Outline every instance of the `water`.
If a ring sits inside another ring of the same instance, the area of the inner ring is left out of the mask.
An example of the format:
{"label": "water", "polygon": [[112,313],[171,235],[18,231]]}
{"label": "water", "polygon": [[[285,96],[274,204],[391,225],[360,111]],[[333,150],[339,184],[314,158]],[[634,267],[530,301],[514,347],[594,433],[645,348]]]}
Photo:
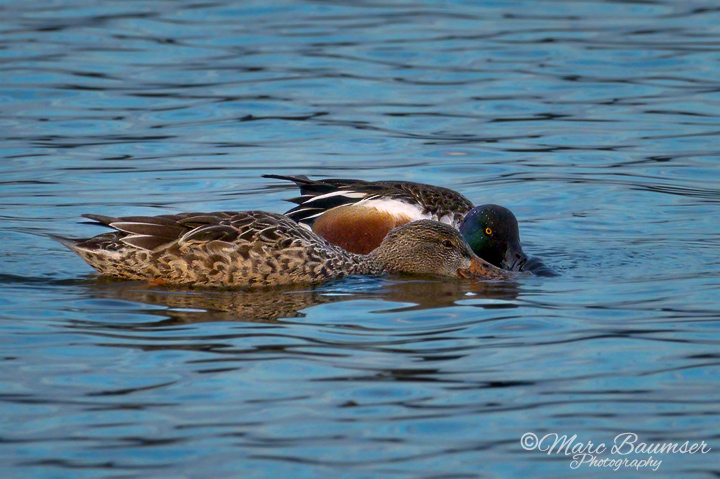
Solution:
{"label": "water", "polygon": [[[66,1],[4,2],[0,8],[0,196],[0,352],[0,464],[3,478],[128,478],[289,477],[404,478],[717,477],[720,442],[720,307],[719,146],[720,118],[720,12],[714,2],[665,1],[363,2],[98,2]],[[256,209],[284,212],[293,187],[259,177],[264,173],[419,181],[457,189],[475,202],[505,204],[519,217],[524,251],[558,271],[560,277],[527,277],[502,284],[470,284],[384,278],[351,278],[319,287],[250,293],[188,291],[99,279],[82,261],[44,235],[92,236],[101,230],[78,222],[81,213],[118,215]],[[663,462],[654,473],[645,468],[571,467],[572,457],[521,448],[520,438],[526,433],[577,435],[576,442],[607,443],[603,458],[647,459],[650,454],[610,454],[615,436],[632,431],[644,442],[707,442],[708,454],[652,454]]]}

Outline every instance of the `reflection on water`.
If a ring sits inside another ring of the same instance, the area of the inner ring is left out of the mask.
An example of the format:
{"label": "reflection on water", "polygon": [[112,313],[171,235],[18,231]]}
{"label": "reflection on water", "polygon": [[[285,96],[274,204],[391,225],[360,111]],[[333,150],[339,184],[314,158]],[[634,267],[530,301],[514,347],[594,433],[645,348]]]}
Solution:
{"label": "reflection on water", "polygon": [[[698,1],[340,2],[329,1],[139,2],[65,0],[58,2],[4,2],[0,8],[0,274],[0,462],[3,478],[212,477],[554,478],[559,477],[716,477],[720,392],[718,377],[720,258],[720,178],[717,174],[720,76],[717,8]],[[350,278],[316,287],[246,292],[182,290],[102,279],[45,234],[88,237],[100,231],[78,221],[81,214],[154,215],[192,211],[285,210],[296,188],[264,180],[262,174],[414,181],[452,187],[476,203],[503,204],[517,215],[524,252],[559,276],[523,276],[506,283],[441,282],[406,278]],[[568,458],[521,448],[524,433],[578,435],[578,441],[610,444],[616,435],[629,430],[648,442],[708,442],[712,454],[666,454],[658,471],[569,466]]]}
{"label": "reflection on water", "polygon": [[271,322],[284,318],[299,318],[306,317],[302,310],[324,303],[361,300],[376,300],[411,304],[385,311],[412,311],[456,306],[457,301],[469,299],[490,301],[489,305],[497,307],[500,303],[512,308],[512,301],[517,295],[517,286],[513,281],[500,282],[435,281],[406,279],[393,281],[378,281],[377,285],[364,284],[360,291],[352,284],[360,280],[352,278],[343,283],[344,287],[338,291],[336,285],[313,288],[305,286],[224,291],[217,290],[183,289],[106,279],[88,284],[88,297],[117,299],[165,307],[170,309],[155,310],[159,316],[170,316],[169,320],[158,322],[157,327],[181,323],[228,321]]}

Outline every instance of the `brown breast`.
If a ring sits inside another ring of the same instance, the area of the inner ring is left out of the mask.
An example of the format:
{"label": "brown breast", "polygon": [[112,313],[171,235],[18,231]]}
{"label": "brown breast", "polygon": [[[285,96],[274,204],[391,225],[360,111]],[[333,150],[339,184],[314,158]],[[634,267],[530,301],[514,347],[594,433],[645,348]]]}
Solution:
{"label": "brown breast", "polygon": [[389,231],[410,221],[409,217],[404,215],[396,216],[371,208],[359,206],[343,206],[329,210],[317,219],[313,226],[313,231],[330,242],[352,253],[367,254],[378,247]]}

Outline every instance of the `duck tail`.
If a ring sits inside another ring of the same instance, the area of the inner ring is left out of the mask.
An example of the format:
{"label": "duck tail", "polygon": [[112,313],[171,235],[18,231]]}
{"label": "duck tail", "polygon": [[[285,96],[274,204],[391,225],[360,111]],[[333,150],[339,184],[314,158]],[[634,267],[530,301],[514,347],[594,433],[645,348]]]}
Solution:
{"label": "duck tail", "polygon": [[317,181],[311,180],[306,176],[302,175],[294,176],[288,176],[280,175],[268,174],[266,175],[262,175],[263,178],[283,180],[287,181],[291,181],[295,183],[299,187],[306,185],[312,185]]}
{"label": "duck tail", "polygon": [[58,242],[72,251],[77,252],[78,248],[78,244],[84,241],[83,239],[77,239],[69,238],[52,234],[48,234],[47,236],[54,240]]}

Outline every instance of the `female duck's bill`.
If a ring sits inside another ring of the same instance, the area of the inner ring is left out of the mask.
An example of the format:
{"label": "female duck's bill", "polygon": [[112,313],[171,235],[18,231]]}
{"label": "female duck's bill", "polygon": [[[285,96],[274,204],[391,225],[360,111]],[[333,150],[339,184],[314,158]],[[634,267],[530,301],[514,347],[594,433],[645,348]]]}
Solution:
{"label": "female duck's bill", "polygon": [[494,265],[510,271],[522,271],[527,259],[520,245],[518,224],[514,215],[506,208],[495,205],[485,205],[475,208],[471,202],[458,192],[437,186],[401,181],[378,181],[372,182],[350,179],[311,180],[303,176],[264,175],[263,177],[292,181],[300,188],[302,196],[287,200],[299,205],[285,213],[288,217],[311,229],[323,238],[351,252],[365,254],[378,247],[387,233],[394,228],[408,222],[429,219],[448,224],[461,231],[475,253],[480,257]]}
{"label": "female duck's bill", "polygon": [[363,275],[383,273],[425,275],[473,279],[503,279],[511,277],[512,273],[499,269],[476,256],[458,231],[447,225],[429,220],[408,223],[391,231],[377,248],[368,255],[353,254],[333,245],[285,216],[261,211],[186,213],[153,217],[129,217],[117,218],[95,215],[83,215],[115,230],[89,239],[56,238],[102,274],[133,280],[224,288],[318,283],[351,275]]}

